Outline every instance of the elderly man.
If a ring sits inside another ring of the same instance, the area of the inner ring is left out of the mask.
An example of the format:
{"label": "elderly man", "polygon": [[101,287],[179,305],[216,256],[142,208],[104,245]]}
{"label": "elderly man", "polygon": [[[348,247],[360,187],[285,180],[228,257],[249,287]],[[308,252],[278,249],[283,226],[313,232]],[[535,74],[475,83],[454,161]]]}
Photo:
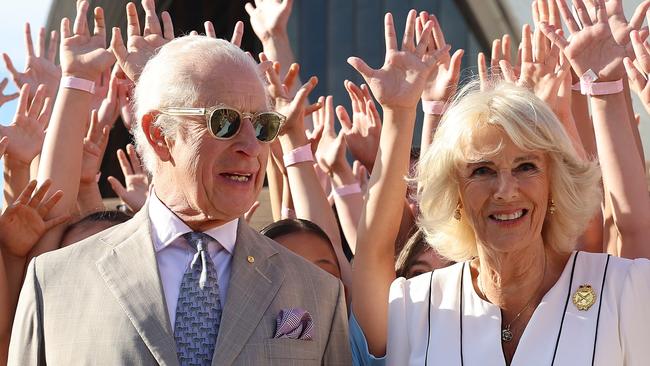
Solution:
{"label": "elderly man", "polygon": [[141,71],[134,94],[138,123],[135,129],[136,145],[154,181],[147,204],[133,219],[64,249],[38,256],[29,266],[18,307],[10,346],[10,365],[47,364],[62,365],[85,364],[120,365],[133,364],[194,365],[268,365],[351,364],[343,286],[331,276],[251,229],[240,216],[253,204],[262,186],[270,145],[285,117],[270,110],[265,85],[257,64],[239,48],[225,41],[199,36],[187,36],[167,42]]}

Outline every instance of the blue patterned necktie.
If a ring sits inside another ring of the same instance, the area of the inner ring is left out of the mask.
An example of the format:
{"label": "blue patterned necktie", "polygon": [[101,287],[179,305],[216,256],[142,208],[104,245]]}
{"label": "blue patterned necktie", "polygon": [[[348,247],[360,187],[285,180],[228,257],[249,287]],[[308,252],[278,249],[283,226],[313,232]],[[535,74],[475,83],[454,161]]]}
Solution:
{"label": "blue patterned necktie", "polygon": [[188,269],[185,273],[182,280],[176,310],[174,337],[176,342],[178,359],[181,366],[211,365],[219,329],[222,310],[217,279],[217,273],[214,264],[207,251],[209,242],[215,240],[206,234],[199,232],[191,232],[182,236],[196,252]]}

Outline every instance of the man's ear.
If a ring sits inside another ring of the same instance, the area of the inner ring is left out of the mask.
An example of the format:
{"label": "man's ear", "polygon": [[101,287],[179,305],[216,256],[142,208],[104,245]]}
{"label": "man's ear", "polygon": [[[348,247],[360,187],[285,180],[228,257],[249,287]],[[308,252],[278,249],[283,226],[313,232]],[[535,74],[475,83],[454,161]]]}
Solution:
{"label": "man's ear", "polygon": [[146,114],[142,117],[140,125],[147,139],[149,144],[153,149],[156,154],[161,161],[166,162],[172,159],[168,141],[163,134],[161,128],[155,125],[154,122],[156,118],[154,111]]}

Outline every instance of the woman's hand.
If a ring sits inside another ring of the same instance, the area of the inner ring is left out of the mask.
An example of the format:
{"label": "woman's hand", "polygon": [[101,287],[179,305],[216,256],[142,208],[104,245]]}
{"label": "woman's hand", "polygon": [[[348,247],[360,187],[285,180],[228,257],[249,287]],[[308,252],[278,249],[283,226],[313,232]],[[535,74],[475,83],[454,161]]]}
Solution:
{"label": "woman's hand", "polygon": [[650,73],[650,43],[642,41],[638,31],[632,31],[630,35],[632,45],[633,45],[636,58],[634,64],[630,58],[625,58],[624,63],[631,87],[638,95],[648,113],[650,113],[650,81],[648,80]]}
{"label": "woman's hand", "polygon": [[256,0],[254,5],[246,2],[245,9],[249,15],[252,28],[258,38],[263,42],[275,36],[280,35],[286,36],[287,24],[292,8],[293,0]]}
{"label": "woman's hand", "polygon": [[69,19],[65,18],[61,21],[61,32],[62,38],[60,50],[60,60],[63,75],[81,78],[92,81],[98,80],[102,72],[110,67],[115,61],[115,56],[106,48],[105,22],[103,9],[98,7],[94,9],[94,32],[91,36],[87,20],[88,2],[85,0],[77,3],[77,14],[73,29],[71,32]]}
{"label": "woman's hand", "polygon": [[556,28],[545,22],[540,22],[540,28],[548,38],[562,50],[578,76],[583,76],[589,69],[596,73],[599,81],[615,81],[620,79],[624,76],[623,59],[626,55],[626,47],[618,43],[614,37],[608,21],[605,0],[594,0],[595,22],[591,19],[587,8],[582,0],[575,0],[574,5],[583,29],[577,23],[567,5],[565,0],[558,0],[559,9],[563,19],[571,33],[570,42],[558,32]]}
{"label": "woman's hand", "polygon": [[168,12],[164,11],[161,14],[162,26],[156,13],[154,0],[142,0],[142,6],[145,11],[145,23],[143,33],[141,31],[135,4],[131,2],[126,5],[127,21],[127,44],[125,47],[119,27],[113,28],[111,44],[111,48],[120,66],[129,79],[135,82],[137,81],[147,61],[152,58],[156,50],[175,38],[172,20]]}
{"label": "woman's hand", "polygon": [[350,57],[347,62],[352,66],[362,75],[376,99],[384,109],[407,110],[414,110],[417,105],[429,75],[448,51],[449,45],[439,49],[433,47],[434,41],[432,35],[433,22],[428,21],[423,30],[417,46],[414,42],[415,25],[417,14],[413,9],[408,15],[401,50],[398,47],[392,14],[387,13],[385,17],[385,33],[386,53],[384,65],[379,69],[371,69],[362,59],[355,57]]}
{"label": "woman's hand", "polygon": [[[26,22],[25,27],[26,63],[24,72],[20,72],[16,70],[10,57],[5,53],[3,56],[6,67],[10,73],[14,82],[19,89],[24,85],[29,84],[34,86],[43,84],[47,87],[48,96],[53,98],[56,95],[61,77],[61,68],[55,64],[55,60],[57,49],[59,45],[59,38],[57,30],[50,33],[50,42],[46,50],[45,40],[46,36],[45,28],[41,27],[39,34],[39,44],[38,53],[35,52],[32,38],[30,24]],[[35,90],[34,88],[29,95],[30,99],[34,98]]]}
{"label": "woman's hand", "polygon": [[129,144],[127,147],[128,158],[122,149],[117,150],[117,156],[123,173],[125,178],[126,187],[123,186],[119,180],[111,176],[107,178],[112,188],[120,198],[129,208],[133,212],[139,211],[145,203],[148,196],[149,188],[149,177],[143,169],[141,161],[137,154],[133,145]]}
{"label": "woman's hand", "polygon": [[352,120],[343,106],[337,106],[336,111],[337,116],[341,124],[345,139],[345,141],[353,156],[357,159],[367,168],[371,171],[373,166],[379,144],[381,129],[381,120],[373,99],[367,86],[363,83],[360,88],[352,82],[347,80],[343,83],[351,99],[352,111]]}
{"label": "woman's hand", "polygon": [[46,199],[45,198],[49,190],[51,183],[48,179],[34,192],[36,185],[35,179],[27,185],[15,202],[8,206],[0,217],[0,244],[4,253],[21,258],[26,257],[29,252],[45,232],[54,227],[68,220],[70,216],[64,215],[45,220],[49,212],[58,202],[63,197],[63,192],[59,190]]}
{"label": "woman's hand", "polygon": [[80,184],[94,184],[97,182],[97,178],[108,140],[109,128],[108,126],[102,126],[98,119],[98,114],[96,110],[93,110],[91,120],[83,144],[83,153],[80,180]]}
{"label": "woman's hand", "polygon": [[[33,98],[30,103],[29,97],[31,89],[30,84],[23,84],[20,93],[20,97],[15,115],[11,124],[6,126],[0,126],[0,136],[5,136],[9,138],[9,144],[6,151],[7,159],[13,163],[17,163],[28,167],[32,161],[41,151],[45,135],[45,129],[49,121],[52,111],[52,102],[50,98],[46,97],[46,88],[43,84],[37,88]],[[20,189],[25,185],[21,185]]]}

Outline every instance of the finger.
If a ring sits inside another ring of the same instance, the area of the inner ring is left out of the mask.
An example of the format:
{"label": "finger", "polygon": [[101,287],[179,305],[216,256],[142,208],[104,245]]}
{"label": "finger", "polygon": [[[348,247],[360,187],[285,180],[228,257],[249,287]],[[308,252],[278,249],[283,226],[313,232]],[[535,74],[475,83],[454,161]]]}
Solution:
{"label": "finger", "polygon": [[17,108],[16,111],[15,116],[26,116],[28,112],[29,100],[29,93],[31,88],[29,84],[25,84],[21,87],[20,91],[20,95]]}
{"label": "finger", "polygon": [[637,62],[641,68],[644,72],[649,73],[650,71],[650,55],[647,51],[640,39],[637,31],[632,31],[630,35],[631,41],[636,58]]}
{"label": "finger", "polygon": [[37,208],[38,207],[48,191],[51,185],[51,180],[48,179],[40,186],[32,196],[27,205],[33,208]]}
{"label": "finger", "polygon": [[363,112],[365,108],[364,107],[364,98],[363,93],[357,85],[350,81],[346,82],[346,88],[351,99],[353,109],[353,113],[358,112]]}
{"label": "finger", "polygon": [[277,88],[281,88],[281,83],[279,79],[278,71],[280,67],[279,63],[275,62],[274,61],[273,66],[273,67],[268,69],[266,72],[267,78],[272,86],[276,87]]}
{"label": "finger", "polygon": [[548,4],[549,10],[549,24],[556,27],[561,28],[561,18],[558,6],[554,0],[546,0]]}
{"label": "finger", "polygon": [[377,109],[375,104],[373,100],[366,100],[366,109],[369,113],[366,114],[370,116],[370,124],[369,122],[370,127],[378,126],[381,127],[381,120]]}
{"label": "finger", "polygon": [[336,107],[336,114],[343,131],[348,132],[352,129],[352,123],[350,118],[345,108],[344,107],[340,105]]}
{"label": "finger", "polygon": [[141,162],[139,157],[136,151],[134,145],[130,144],[126,146],[127,152],[129,158],[133,173],[135,174],[139,174],[143,172]]}
{"label": "finger", "polygon": [[371,95],[370,91],[367,85],[368,84],[363,84],[360,86],[361,92],[362,90],[364,100],[369,100],[374,101],[374,100]]}
{"label": "finger", "polygon": [[98,35],[102,41],[102,47],[105,47],[106,32],[105,19],[103,8],[99,7],[94,8],[94,35]]}
{"label": "finger", "polygon": [[110,175],[107,179],[113,190],[122,201],[125,201],[125,197],[126,197],[128,192],[127,191],[120,181],[115,178],[111,176]]}
{"label": "finger", "polygon": [[239,47],[241,46],[241,42],[243,37],[244,29],[244,23],[241,21],[237,21],[234,28],[233,33],[231,40],[231,43]]}
{"label": "finger", "polygon": [[479,52],[477,60],[478,67],[478,71],[481,88],[482,90],[487,86],[488,78],[488,73],[486,63],[485,56],[483,52]]}
{"label": "finger", "polygon": [[198,36],[199,34],[197,31],[193,30],[190,32],[190,36]]}
{"label": "finger", "polygon": [[63,39],[69,38],[73,35],[70,29],[70,21],[68,18],[64,18],[61,20],[60,27],[60,32]]}
{"label": "finger", "polygon": [[414,37],[415,25],[415,21],[418,13],[414,10],[410,10],[408,13],[405,26],[405,29],[402,40],[402,50],[413,51],[415,50]]}
{"label": "finger", "polygon": [[583,27],[584,28],[585,27],[592,26],[593,24],[592,20],[586,7],[583,1],[581,0],[573,0],[573,4],[574,8]]}
{"label": "finger", "polygon": [[522,62],[533,62],[533,55],[531,35],[531,29],[528,24],[524,24],[522,28],[522,39],[521,43],[522,47]]}
{"label": "finger", "polygon": [[[538,1],[533,1],[531,4],[533,20],[534,24],[536,24],[540,22],[541,21],[540,17],[539,6],[537,2]],[[544,0],[539,0],[542,1]]]}
{"label": "finger", "polygon": [[217,38],[216,35],[216,31],[215,31],[213,23],[210,21],[205,21],[204,24],[204,28],[206,36],[213,38]]}
{"label": "finger", "polygon": [[126,6],[127,22],[127,37],[136,36],[140,36],[140,27],[139,20],[136,7],[133,2],[129,2]]}
{"label": "finger", "polygon": [[175,36],[173,23],[170,15],[167,11],[163,11],[161,15],[163,30],[163,36],[166,40],[170,40],[174,39]]}
{"label": "finger", "polygon": [[538,0],[537,3],[539,10],[540,21],[544,21],[547,22],[549,21],[549,11],[547,3],[543,0]]}
{"label": "finger", "polygon": [[330,95],[325,98],[325,128],[330,131],[334,132],[334,116],[333,97]]}
{"label": "finger", "polygon": [[433,45],[434,42],[432,33],[433,23],[432,21],[427,21],[420,37],[421,39],[416,48],[415,52],[418,57],[421,57],[428,49],[432,51],[436,49]]}
{"label": "finger", "polygon": [[77,7],[77,12],[74,24],[73,29],[74,34],[79,35],[88,35],[87,16],[87,11],[89,6],[88,2],[84,0],[79,3]]}
{"label": "finger", "polygon": [[[57,226],[65,223],[71,219],[71,215],[61,215],[63,216],[58,216],[44,222],[45,226],[45,230],[47,231]],[[61,198],[63,195],[62,190],[57,192],[61,192]]]}
{"label": "finger", "polygon": [[500,68],[505,80],[508,82],[512,83],[516,83],[517,80],[513,69],[512,68],[511,64],[504,60],[501,60],[499,64]]}
{"label": "finger", "polygon": [[356,71],[360,73],[367,83],[368,83],[370,78],[371,78],[375,71],[371,68],[361,59],[357,57],[349,57],[347,60],[348,64],[350,64]]}
{"label": "finger", "polygon": [[551,43],[555,44],[559,46],[562,51],[570,44],[562,35],[555,33],[555,28],[551,26],[546,23],[540,23],[540,28],[544,34],[551,42]]}
{"label": "finger", "polygon": [[121,34],[120,28],[116,27],[113,27],[112,32],[112,37],[110,47],[117,61],[120,66],[124,66],[126,64],[126,60],[128,53],[124,44]]}
{"label": "finger", "polygon": [[450,85],[457,85],[459,81],[462,61],[462,58],[464,54],[464,49],[459,49],[452,55],[450,63],[450,67],[449,72],[452,76],[450,80]]}
{"label": "finger", "polygon": [[[47,216],[50,211],[60,200],[64,196],[63,191],[59,190],[56,192],[42,203],[37,209],[38,214],[43,218]],[[55,218],[48,221],[57,220],[57,218]],[[62,217],[65,218],[65,216]]]}
{"label": "finger", "polygon": [[298,91],[291,104],[297,103],[300,105],[304,104],[308,97],[311,92],[318,83],[318,77],[312,76]]}
{"label": "finger", "polygon": [[[562,18],[568,29],[571,34],[579,32],[581,28],[576,21],[574,17],[565,0],[555,0]],[[548,38],[548,35],[545,31],[545,33]]]}
{"label": "finger", "polygon": [[492,45],[491,62],[491,68],[493,73],[497,72],[498,75],[499,66],[499,62],[501,59],[501,50],[502,52],[501,44],[501,40],[499,39],[495,39],[497,40],[494,40]]}
{"label": "finger", "polygon": [[246,3],[244,7],[249,16],[252,16],[254,14],[255,8],[251,3]]}
{"label": "finger", "polygon": [[37,180],[33,180],[28,183],[28,184],[23,190],[20,194],[16,200],[16,204],[28,204],[31,198],[33,192],[36,187],[37,183]]}
{"label": "finger", "polygon": [[643,90],[647,81],[644,76],[642,72],[636,68],[631,60],[627,56],[624,60],[624,65],[631,85],[633,89],[639,90]]}
{"label": "finger", "polygon": [[[394,26],[394,22],[393,17],[391,13],[387,13],[384,18],[385,34],[385,39],[386,51],[393,50],[397,50],[397,38]],[[348,61],[349,63],[349,58]]]}
{"label": "finger", "polygon": [[262,62],[269,61],[269,60],[265,53],[264,52],[260,52],[258,56],[261,63]]}
{"label": "finger", "polygon": [[34,56],[34,49],[33,42],[31,34],[31,30],[30,23],[25,23],[25,26],[24,33],[27,56]]}
{"label": "finger", "polygon": [[27,112],[27,117],[31,120],[36,121],[41,112],[43,108],[46,95],[45,91],[45,86],[41,84],[38,87],[35,93]]}
{"label": "finger", "polygon": [[156,13],[154,0],[142,0],[142,6],[145,12],[145,22],[143,36],[151,35],[162,35],[162,31],[160,22]]}
{"label": "finger", "polygon": [[424,12],[420,12],[419,16],[417,17],[415,27],[416,25],[415,34],[415,41],[417,45],[420,42],[422,30],[423,30],[424,26],[428,19],[428,13],[423,11]]}
{"label": "finger", "polygon": [[255,201],[248,211],[245,213],[244,217],[248,224],[250,221],[256,210],[260,205],[260,203],[259,201]]}
{"label": "finger", "polygon": [[39,31],[39,36],[38,40],[39,42],[39,47],[37,56],[40,57],[46,57],[46,32],[44,27],[41,27]]}
{"label": "finger", "polygon": [[533,61],[540,63],[544,63],[548,52],[548,44],[547,46],[548,39],[544,35],[538,27],[534,32],[533,37],[534,46],[533,49]]}
{"label": "finger", "polygon": [[50,40],[47,55],[47,59],[52,62],[54,63],[59,43],[59,36],[57,31],[52,31],[50,34]]}
{"label": "finger", "polygon": [[122,171],[125,177],[129,175],[134,175],[133,170],[125,152],[121,149],[118,149],[117,152],[118,161]]}
{"label": "finger", "polygon": [[300,69],[299,64],[295,63],[293,63],[289,68],[285,77],[283,81],[283,83],[286,87],[288,90],[292,90],[295,83],[298,78]]}
{"label": "finger", "polygon": [[1,82],[0,80],[0,93],[2,93],[7,85],[8,83],[8,78],[5,77]]}
{"label": "finger", "polygon": [[590,0],[594,9],[596,17],[596,21],[600,23],[607,23],[608,21],[608,17],[606,9],[605,1],[603,0]]}
{"label": "finger", "polygon": [[12,61],[8,54],[4,53],[3,54],[3,58],[5,65],[7,69],[10,73],[13,79],[15,80],[19,77],[19,73],[14,66]]}
{"label": "finger", "polygon": [[41,112],[38,117],[38,120],[43,129],[46,129],[49,123],[51,116],[54,104],[52,99],[48,97],[49,98],[46,98],[42,109]]}
{"label": "finger", "polygon": [[643,23],[646,14],[650,8],[650,0],[646,0],[641,3],[636,9],[629,22],[629,26],[633,29],[640,29]]}
{"label": "finger", "polygon": [[504,34],[501,41],[502,47],[502,58],[508,62],[511,63],[511,38],[509,34]]}
{"label": "finger", "polygon": [[[324,123],[325,119],[324,112],[325,114],[324,109],[318,109],[313,115],[315,125],[317,125],[321,127],[321,129],[324,128]],[[321,95],[318,99],[318,103],[321,105],[325,105],[325,97]]]}
{"label": "finger", "polygon": [[433,28],[432,28],[434,40],[435,42],[436,48],[442,48],[446,46],[447,44],[440,24],[437,18],[434,14],[429,14],[429,18],[433,23]]}
{"label": "finger", "polygon": [[305,117],[310,115],[315,112],[322,109],[323,105],[321,103],[317,102],[306,106],[305,105],[304,115]]}

